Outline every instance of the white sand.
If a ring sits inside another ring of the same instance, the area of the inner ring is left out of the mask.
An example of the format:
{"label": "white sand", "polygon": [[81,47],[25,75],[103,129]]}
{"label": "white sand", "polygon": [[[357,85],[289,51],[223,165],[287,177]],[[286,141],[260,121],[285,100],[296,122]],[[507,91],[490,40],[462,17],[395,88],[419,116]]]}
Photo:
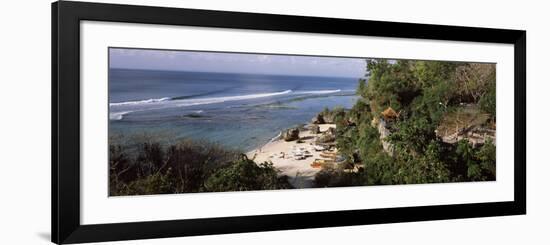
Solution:
{"label": "white sand", "polygon": [[[320,168],[314,168],[310,166],[314,161],[316,159],[323,159],[320,155],[321,151],[315,151],[313,148],[315,137],[320,135],[331,127],[336,128],[335,124],[320,124],[320,133],[316,135],[311,133],[309,130],[305,131],[300,131],[300,138],[303,138],[304,143],[297,143],[297,141],[293,141],[287,142],[282,139],[275,140],[257,149],[247,153],[248,157],[258,163],[265,162],[272,162],[275,168],[281,171],[280,175],[287,175],[289,178],[289,182],[296,188],[308,188],[312,187],[315,174],[321,170]],[[295,160],[292,153],[293,146],[302,147],[309,151],[314,156],[311,156],[301,160]],[[284,152],[286,158],[280,158],[280,153]]]}

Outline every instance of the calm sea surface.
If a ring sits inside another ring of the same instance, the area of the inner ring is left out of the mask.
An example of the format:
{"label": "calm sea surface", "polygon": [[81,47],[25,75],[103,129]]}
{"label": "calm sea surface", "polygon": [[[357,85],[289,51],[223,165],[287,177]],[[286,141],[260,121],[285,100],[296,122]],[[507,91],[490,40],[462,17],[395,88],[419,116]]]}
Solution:
{"label": "calm sea surface", "polygon": [[124,140],[143,135],[153,136],[168,141],[186,137],[194,139],[206,140],[244,151],[249,151],[267,142],[278,135],[281,130],[307,122],[325,107],[332,108],[336,106],[351,108],[357,98],[354,94],[359,78],[348,78],[231,74],[192,72],[109,69],[109,133],[111,141]]}

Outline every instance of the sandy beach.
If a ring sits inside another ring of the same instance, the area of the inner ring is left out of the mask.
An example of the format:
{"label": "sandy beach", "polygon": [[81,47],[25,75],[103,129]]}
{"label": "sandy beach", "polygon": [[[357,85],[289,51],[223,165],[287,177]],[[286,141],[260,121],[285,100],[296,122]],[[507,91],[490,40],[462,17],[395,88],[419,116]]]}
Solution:
{"label": "sandy beach", "polygon": [[[313,183],[315,174],[321,170],[321,168],[314,168],[310,165],[317,159],[326,159],[321,156],[322,151],[314,150],[315,138],[325,132],[330,128],[335,128],[336,124],[319,124],[320,131],[318,134],[314,134],[309,130],[301,129],[299,135],[302,142],[300,144],[297,140],[291,141],[286,141],[281,137],[278,139],[268,143],[258,149],[248,152],[247,156],[258,163],[265,162],[272,162],[274,166],[281,171],[280,174],[288,176],[290,184],[297,188],[309,188],[313,186]],[[309,153],[308,156],[303,159],[298,160],[294,157],[292,152],[300,148]]]}

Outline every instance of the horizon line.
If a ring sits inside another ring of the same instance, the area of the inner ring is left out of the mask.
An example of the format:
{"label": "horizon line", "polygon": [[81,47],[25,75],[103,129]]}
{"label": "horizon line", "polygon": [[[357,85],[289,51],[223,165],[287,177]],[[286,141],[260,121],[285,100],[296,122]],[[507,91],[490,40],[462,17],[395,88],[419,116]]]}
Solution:
{"label": "horizon line", "polygon": [[230,74],[234,74],[257,75],[261,75],[280,76],[284,76],[307,77],[315,77],[338,78],[352,78],[363,79],[368,77],[366,76],[355,77],[353,76],[340,76],[336,75],[332,76],[323,75],[289,74],[285,74],[263,73],[253,73],[245,72],[247,73],[237,72],[229,72],[207,71],[201,71],[179,70],[162,69],[146,68],[139,68],[117,67],[110,67],[109,65],[109,69],[132,70],[151,71],[155,71],[178,72],[186,72],[193,73],[191,72],[200,73],[207,73]]}

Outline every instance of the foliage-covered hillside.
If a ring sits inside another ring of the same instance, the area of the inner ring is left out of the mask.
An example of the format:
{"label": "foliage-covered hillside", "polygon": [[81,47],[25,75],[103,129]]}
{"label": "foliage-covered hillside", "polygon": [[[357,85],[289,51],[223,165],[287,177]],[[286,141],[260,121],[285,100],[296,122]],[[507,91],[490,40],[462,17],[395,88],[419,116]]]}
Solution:
{"label": "foliage-covered hillside", "polygon": [[[352,109],[336,108],[320,112],[313,120],[314,124],[336,124],[336,131],[329,134],[332,144],[335,139],[342,162],[325,167],[315,175],[315,187],[405,184],[434,183],[496,180],[496,149],[495,145],[496,113],[496,97],[495,64],[490,64],[426,61],[393,61],[374,59],[367,61],[367,80],[360,80],[357,90],[358,99]],[[241,153],[207,142],[182,140],[161,144],[156,140],[133,140],[131,145],[111,141],[109,161],[110,171],[109,195],[132,195],[224,191],[265,190],[291,188],[286,176],[279,176],[280,172],[270,162],[263,163],[255,162]]]}
{"label": "foliage-covered hillside", "polygon": [[325,169],[318,174],[316,180],[318,186],[341,186],[350,183],[365,185],[449,182],[495,180],[496,150],[493,142],[496,119],[495,64],[488,64],[428,61],[409,61],[405,60],[391,61],[379,59],[367,60],[367,73],[368,81],[360,80],[357,92],[360,98],[352,109],[337,120],[337,148],[355,165],[359,165],[362,171],[346,171],[342,168],[338,169]]}
{"label": "foliage-covered hillside", "polygon": [[109,192],[111,196],[130,195],[165,194],[199,192],[258,190],[281,189],[292,188],[284,176],[278,176],[277,170],[269,163],[257,164],[242,154],[211,143],[184,139],[172,144],[165,145],[152,141],[144,141],[131,148],[124,144],[111,145],[109,158],[110,174]]}

